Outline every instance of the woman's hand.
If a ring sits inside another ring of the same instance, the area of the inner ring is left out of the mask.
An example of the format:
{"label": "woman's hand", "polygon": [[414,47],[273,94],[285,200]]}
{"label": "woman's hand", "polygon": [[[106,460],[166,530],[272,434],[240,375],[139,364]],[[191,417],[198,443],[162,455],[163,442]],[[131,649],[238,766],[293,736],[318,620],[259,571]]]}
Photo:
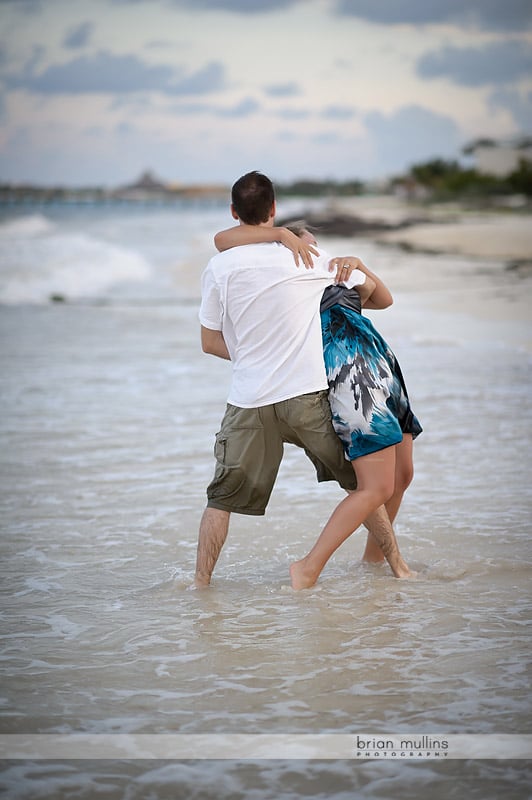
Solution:
{"label": "woman's hand", "polygon": [[331,259],[329,263],[329,268],[331,272],[336,269],[335,283],[347,281],[354,269],[360,270],[366,277],[365,282],[357,287],[361,298],[361,303],[364,308],[375,309],[383,309],[389,307],[393,302],[393,298],[390,292],[383,282],[375,273],[371,272],[359,258],[351,256],[349,257],[339,257]]}
{"label": "woman's hand", "polygon": [[364,266],[360,259],[351,256],[349,257],[338,257],[334,258],[329,261],[329,271],[333,272],[336,269],[335,283],[338,283],[347,281],[354,269],[359,269]]}
{"label": "woman's hand", "polygon": [[311,245],[303,241],[302,239],[287,228],[279,227],[279,241],[286,247],[292,251],[296,266],[299,266],[299,259],[300,257],[306,269],[313,268],[314,265],[312,255],[318,256],[319,252]]}

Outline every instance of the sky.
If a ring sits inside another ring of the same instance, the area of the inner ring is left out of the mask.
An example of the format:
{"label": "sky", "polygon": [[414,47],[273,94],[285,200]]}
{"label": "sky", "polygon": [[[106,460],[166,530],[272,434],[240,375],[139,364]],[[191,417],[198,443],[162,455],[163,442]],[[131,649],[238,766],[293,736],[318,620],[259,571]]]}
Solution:
{"label": "sky", "polygon": [[504,141],[532,133],[532,0],[75,0],[0,0],[0,183],[113,187],[133,182],[144,169],[173,184],[229,184],[248,170],[259,169],[279,183],[302,179],[377,180],[404,173],[413,164],[434,158],[461,159],[463,147],[479,137]]}

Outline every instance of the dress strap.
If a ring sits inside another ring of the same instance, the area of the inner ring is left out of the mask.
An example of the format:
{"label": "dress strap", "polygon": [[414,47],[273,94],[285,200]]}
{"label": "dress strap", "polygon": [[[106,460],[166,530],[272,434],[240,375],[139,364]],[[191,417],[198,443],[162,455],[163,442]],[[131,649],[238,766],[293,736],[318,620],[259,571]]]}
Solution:
{"label": "dress strap", "polygon": [[340,305],[350,309],[359,314],[361,313],[361,306],[360,295],[356,287],[350,288],[339,285],[333,285],[327,287],[324,291],[320,306],[320,313],[330,308],[334,305]]}

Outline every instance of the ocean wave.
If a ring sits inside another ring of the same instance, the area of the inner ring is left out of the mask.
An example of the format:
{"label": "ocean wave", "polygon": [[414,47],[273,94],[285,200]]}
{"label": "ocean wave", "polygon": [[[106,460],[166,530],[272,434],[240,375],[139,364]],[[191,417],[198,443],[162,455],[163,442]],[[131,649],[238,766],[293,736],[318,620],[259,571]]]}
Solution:
{"label": "ocean wave", "polygon": [[55,297],[67,300],[77,300],[97,297],[120,284],[147,280],[151,273],[151,266],[144,257],[132,249],[105,241],[81,232],[56,232],[55,226],[44,217],[36,215],[3,224],[0,228],[0,302],[7,304],[42,304]]}
{"label": "ocean wave", "polygon": [[56,227],[50,219],[41,214],[34,214],[0,222],[0,241],[14,237],[33,237],[48,233]]}

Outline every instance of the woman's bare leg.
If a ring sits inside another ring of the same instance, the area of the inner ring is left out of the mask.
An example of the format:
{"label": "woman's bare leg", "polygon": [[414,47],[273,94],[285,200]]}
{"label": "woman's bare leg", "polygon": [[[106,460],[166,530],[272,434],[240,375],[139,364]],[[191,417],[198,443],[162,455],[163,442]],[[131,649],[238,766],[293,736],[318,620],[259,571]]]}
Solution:
{"label": "woman's bare leg", "polygon": [[[312,549],[303,559],[291,565],[290,571],[293,589],[308,588],[314,584],[326,563],[335,551],[361,523],[389,498],[393,492],[395,472],[395,448],[391,447],[357,459],[353,464],[357,479],[357,489],[345,497],[337,506]],[[380,542],[394,574],[398,577],[406,577],[410,575],[408,568],[401,558],[394,539],[392,530],[389,542],[387,536]]]}
{"label": "woman's bare leg", "polygon": [[404,434],[402,442],[396,445],[396,462],[394,492],[392,496],[386,503],[386,509],[392,525],[397,516],[405,492],[411,483],[414,475],[413,458],[413,439],[411,434]]}
{"label": "woman's bare leg", "polygon": [[[411,434],[404,434],[402,442],[395,446],[396,458],[394,492],[385,505],[390,521],[393,524],[399,510],[404,493],[412,481],[413,477],[413,439]],[[361,560],[369,563],[382,563],[385,559],[384,554],[373,536],[368,533],[365,549]]]}

